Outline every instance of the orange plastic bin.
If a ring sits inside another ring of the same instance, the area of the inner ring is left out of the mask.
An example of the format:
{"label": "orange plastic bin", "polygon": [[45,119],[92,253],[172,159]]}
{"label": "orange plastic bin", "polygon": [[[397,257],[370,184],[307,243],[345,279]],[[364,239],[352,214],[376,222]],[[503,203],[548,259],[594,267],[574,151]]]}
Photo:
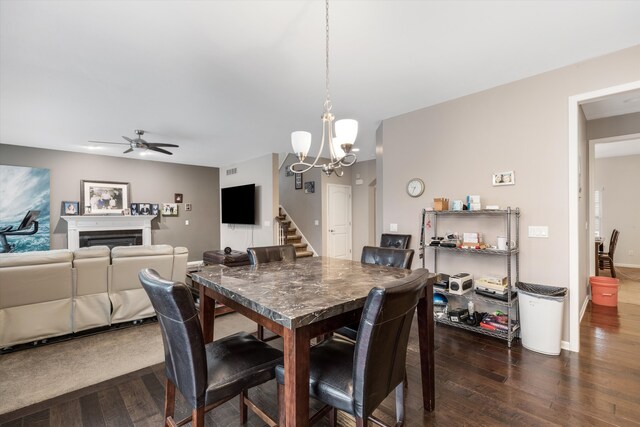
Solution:
{"label": "orange plastic bin", "polygon": [[592,294],[592,302],[595,304],[604,306],[617,307],[618,303],[618,294],[619,280],[616,278],[597,276],[590,276],[590,282]]}

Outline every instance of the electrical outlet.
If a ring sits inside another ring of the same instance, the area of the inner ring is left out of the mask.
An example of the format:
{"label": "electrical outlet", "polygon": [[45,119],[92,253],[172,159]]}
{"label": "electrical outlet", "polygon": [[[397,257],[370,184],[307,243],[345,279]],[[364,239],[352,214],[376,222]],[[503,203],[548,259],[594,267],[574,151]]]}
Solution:
{"label": "electrical outlet", "polygon": [[392,232],[397,232],[398,230],[398,225],[393,223],[390,223],[390,228],[388,229]]}
{"label": "electrical outlet", "polygon": [[547,238],[549,237],[549,233],[548,226],[529,226],[528,229],[528,235],[529,237],[538,238]]}
{"label": "electrical outlet", "polygon": [[185,220],[185,226],[189,226],[190,222],[189,224],[189,220]]}

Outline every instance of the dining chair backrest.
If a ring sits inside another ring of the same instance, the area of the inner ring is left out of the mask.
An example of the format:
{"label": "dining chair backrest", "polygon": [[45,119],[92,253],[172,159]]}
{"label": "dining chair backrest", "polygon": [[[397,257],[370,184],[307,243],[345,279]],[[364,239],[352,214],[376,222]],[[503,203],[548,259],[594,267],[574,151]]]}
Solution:
{"label": "dining chair backrest", "polygon": [[203,406],[207,384],[207,364],[204,343],[197,311],[189,288],[183,283],[164,280],[154,269],[143,269],[139,274],[139,278],[143,287],[147,293],[156,312],[163,339],[165,355],[165,369],[166,377],[178,388],[185,399],[193,408]]}
{"label": "dining chair backrest", "polygon": [[614,229],[612,233],[612,234],[609,247],[609,256],[613,259],[614,254],[617,244],[618,239],[620,232],[616,229]]}
{"label": "dining chair backrest", "polygon": [[407,234],[398,234],[382,233],[381,238],[380,247],[392,247],[398,249],[408,249],[411,235]]}
{"label": "dining chair backrest", "polygon": [[410,269],[414,253],[414,249],[399,249],[384,247],[364,246],[362,251],[361,260],[362,263],[380,265],[392,267]]}
{"label": "dining chair backrest", "polygon": [[368,416],[404,379],[407,348],[411,326],[417,304],[423,294],[428,278],[428,269],[416,269],[406,278],[397,280],[384,288],[378,287],[371,289],[365,303],[355,346],[353,377],[353,393],[355,415],[359,417]]}
{"label": "dining chair backrest", "polygon": [[247,248],[247,251],[251,265],[257,265],[259,264],[277,261],[295,261],[297,257],[295,247],[290,244],[288,245],[267,246]]}

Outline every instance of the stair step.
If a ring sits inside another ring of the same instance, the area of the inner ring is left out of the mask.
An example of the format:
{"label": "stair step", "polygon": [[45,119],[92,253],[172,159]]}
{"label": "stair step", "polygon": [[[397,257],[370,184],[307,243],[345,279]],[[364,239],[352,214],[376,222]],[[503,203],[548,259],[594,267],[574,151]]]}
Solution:
{"label": "stair step", "polygon": [[286,215],[278,215],[277,218],[281,220],[286,220],[287,216],[286,218]]}
{"label": "stair step", "polygon": [[303,251],[301,252],[296,252],[296,254],[297,258],[310,257],[314,256],[313,255],[313,252],[309,251]]}
{"label": "stair step", "polygon": [[287,236],[286,237],[286,241],[289,242],[301,242],[302,237],[298,235],[289,235]]}
{"label": "stair step", "polygon": [[298,249],[305,250],[308,245],[305,243],[293,243],[293,245],[296,249],[297,251]]}
{"label": "stair step", "polygon": [[288,228],[287,231],[288,235],[293,235],[297,234],[297,228],[293,227],[292,228]]}

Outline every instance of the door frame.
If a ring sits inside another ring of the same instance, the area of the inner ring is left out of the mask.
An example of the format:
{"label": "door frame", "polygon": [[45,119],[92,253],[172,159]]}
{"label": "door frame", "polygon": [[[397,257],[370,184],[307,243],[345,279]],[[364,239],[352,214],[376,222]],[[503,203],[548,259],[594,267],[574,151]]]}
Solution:
{"label": "door frame", "polygon": [[[605,98],[612,95],[640,89],[640,80],[572,96],[568,98],[568,189],[569,214],[569,321],[569,340],[565,348],[575,352],[579,352],[580,344],[580,320],[586,308],[586,303],[580,308],[579,294],[580,286],[580,272],[579,255],[580,251],[579,242],[580,233],[585,231],[584,225],[579,224],[579,121],[581,104]],[[586,267],[589,268],[590,261]]]}

